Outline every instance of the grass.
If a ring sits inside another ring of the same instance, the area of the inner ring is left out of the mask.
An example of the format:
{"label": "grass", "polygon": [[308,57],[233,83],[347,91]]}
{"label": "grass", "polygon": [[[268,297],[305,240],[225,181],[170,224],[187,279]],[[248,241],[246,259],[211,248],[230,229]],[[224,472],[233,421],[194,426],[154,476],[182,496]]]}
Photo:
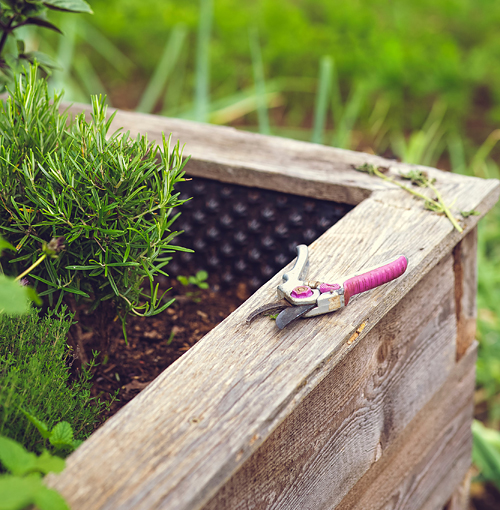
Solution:
{"label": "grass", "polygon": [[187,31],[185,27],[181,25],[177,25],[172,30],[165,46],[161,57],[152,77],[145,90],[137,107],[137,111],[148,113],[153,111],[165,88],[166,84],[174,69],[178,61],[184,46]]}
{"label": "grass", "polygon": [[[302,0],[298,2],[257,0],[248,4],[231,0],[217,0],[210,9],[210,1],[166,2],[155,0],[144,4],[135,0],[93,0],[92,5],[95,14],[81,16],[85,24],[90,24],[132,60],[133,68],[120,67],[121,79],[108,59],[93,58],[96,71],[108,87],[152,76],[157,67],[161,50],[165,44],[165,33],[169,33],[180,23],[187,28],[186,43],[188,54],[185,78],[186,85],[179,102],[186,104],[191,101],[200,65],[208,65],[208,59],[199,59],[199,51],[210,52],[210,93],[217,101],[253,84],[252,60],[246,35],[249,26],[258,26],[266,78],[271,79],[287,76],[317,78],[318,64],[324,55],[332,55],[341,83],[342,98],[346,98],[354,84],[365,80],[373,85],[373,102],[382,94],[394,105],[390,120],[400,129],[415,129],[423,124],[426,114],[437,96],[449,106],[450,117],[464,118],[473,107],[475,89],[487,86],[492,104],[489,115],[494,119],[499,118],[499,89],[500,73],[496,64],[498,45],[496,34],[500,13],[500,6],[488,0],[449,0],[414,2],[407,0],[391,4],[378,0],[338,1],[334,3],[324,0]],[[294,111],[295,124],[300,125],[314,107],[314,94],[303,97],[300,105],[290,96],[290,109]],[[93,38],[80,38],[77,43],[81,54],[91,55],[96,50],[92,44]],[[201,49],[200,34],[211,34],[210,42]],[[366,105],[361,116],[366,117],[372,105]],[[201,30],[200,20],[208,25]]]}
{"label": "grass", "polygon": [[313,129],[311,138],[311,142],[316,143],[323,143],[326,120],[329,106],[329,99],[332,83],[333,62],[331,56],[324,56],[321,60],[319,73],[317,94],[316,95],[314,120],[313,125]]}
{"label": "grass", "polygon": [[[500,6],[488,0],[449,0],[414,2],[403,0],[393,5],[379,0],[340,0],[334,3],[324,0],[238,2],[234,0],[193,0],[181,3],[156,0],[144,4],[135,0],[93,0],[94,15],[81,15],[74,23],[77,28],[65,27],[67,41],[60,45],[68,54],[73,40],[78,58],[73,60],[68,78],[77,100],[86,94],[106,91],[94,89],[99,83],[109,91],[125,87],[132,93],[115,95],[118,105],[134,108],[156,89],[150,85],[164,67],[159,65],[166,41],[181,25],[186,32],[178,62],[172,55],[166,93],[157,98],[156,112],[191,106],[198,117],[207,120],[211,102],[231,97],[237,92],[255,86],[255,61],[246,35],[249,27],[258,27],[263,71],[266,80],[308,78],[316,83],[321,60],[328,54],[333,61],[332,108],[333,123],[341,122],[337,106],[355,95],[358,99],[358,115],[349,115],[361,124],[370,117],[376,104],[391,105],[385,114],[391,130],[397,133],[420,129],[437,97],[447,107],[446,122],[460,123],[474,112],[479,89],[488,105],[482,120],[491,125],[500,118],[500,73],[496,64],[498,45],[496,35]],[[283,126],[290,128],[311,127],[316,98],[315,85],[309,93],[285,92]],[[61,37],[57,34],[47,34],[41,39],[41,30],[35,29],[30,44],[55,55]],[[245,123],[258,122],[257,107]],[[326,143],[340,143],[326,139]],[[81,79],[90,74],[92,79]]]}

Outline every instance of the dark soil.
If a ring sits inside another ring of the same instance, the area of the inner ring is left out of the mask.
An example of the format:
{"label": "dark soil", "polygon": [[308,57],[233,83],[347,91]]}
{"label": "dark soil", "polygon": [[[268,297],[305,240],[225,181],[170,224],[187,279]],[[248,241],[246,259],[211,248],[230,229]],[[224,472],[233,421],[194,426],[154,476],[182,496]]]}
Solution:
{"label": "dark soil", "polygon": [[490,483],[477,483],[473,482],[471,485],[471,495],[470,510],[498,510],[500,507],[500,492]]}
{"label": "dark soil", "polygon": [[[94,370],[93,395],[107,401],[117,394],[117,398],[103,418],[108,418],[132,399],[161,373],[249,297],[250,293],[246,284],[241,282],[235,289],[220,289],[215,277],[209,278],[210,288],[204,290],[192,285],[185,287],[174,279],[168,280],[164,278],[158,282],[164,290],[173,287],[166,295],[167,299],[176,298],[175,302],[161,314],[151,317],[139,317],[130,315],[127,321],[127,344],[124,339],[120,321],[111,319],[109,331],[111,341],[107,356],[98,355],[99,364]],[[79,324],[76,334],[80,344],[85,346],[85,357],[91,358],[93,349],[98,346],[95,316],[80,313],[78,317]]]}

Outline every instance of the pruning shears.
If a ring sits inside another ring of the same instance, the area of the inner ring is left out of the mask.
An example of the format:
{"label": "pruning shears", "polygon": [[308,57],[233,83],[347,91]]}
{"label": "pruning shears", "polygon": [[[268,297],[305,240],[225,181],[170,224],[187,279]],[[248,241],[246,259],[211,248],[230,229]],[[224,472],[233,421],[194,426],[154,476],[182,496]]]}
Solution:
{"label": "pruning shears", "polygon": [[282,282],[277,288],[278,301],[266,304],[253,311],[246,319],[249,323],[258,316],[267,312],[280,312],[276,319],[276,324],[280,330],[293,321],[301,317],[307,318],[335,311],[347,306],[352,296],[375,288],[391,281],[399,277],[406,271],[408,260],[404,255],[399,255],[377,267],[369,268],[350,276],[342,278],[336,283],[329,283],[305,280],[309,265],[307,245],[298,245],[297,250],[297,259],[292,269],[283,275]]}

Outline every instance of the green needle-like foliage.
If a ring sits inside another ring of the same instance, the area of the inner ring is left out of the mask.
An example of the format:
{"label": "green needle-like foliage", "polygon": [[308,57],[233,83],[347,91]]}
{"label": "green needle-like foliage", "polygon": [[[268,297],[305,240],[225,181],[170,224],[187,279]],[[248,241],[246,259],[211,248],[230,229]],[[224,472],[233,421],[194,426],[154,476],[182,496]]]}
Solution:
{"label": "green needle-like foliage", "polygon": [[[4,106],[0,104],[0,230],[17,249],[17,256],[2,268],[6,273],[19,274],[39,258],[43,244],[53,238],[64,239],[64,249],[57,258],[46,257],[29,275],[38,281],[39,296],[48,295],[51,303],[56,295],[60,304],[65,292],[92,299],[94,308],[106,300],[114,300],[123,323],[129,311],[138,315],[153,315],[165,309],[169,303],[162,304],[152,280],[170,260],[169,252],[184,249],[170,244],[178,232],[170,230],[175,217],[171,213],[172,209],[182,204],[173,186],[184,179],[182,151],[178,142],[171,151],[168,140],[164,136],[161,149],[143,137],[131,138],[127,132],[108,135],[113,116],[107,118],[104,98],[92,97],[92,120],[88,123],[83,113],[70,122],[67,115],[59,115],[61,96],[49,97],[46,81],[37,78],[35,66],[23,75],[19,77]],[[144,297],[141,285],[146,277],[151,283],[151,294]]]}
{"label": "green needle-like foliage", "polygon": [[[32,309],[29,313],[16,317],[0,313],[0,435],[4,435],[20,442],[31,451],[42,451],[43,448],[51,445],[55,448],[61,447],[62,441],[57,442],[55,435],[51,441],[52,432],[57,431],[65,425],[55,425],[65,421],[71,424],[75,434],[67,442],[73,444],[74,439],[85,439],[101,421],[98,415],[107,409],[107,404],[91,398],[90,368],[82,371],[77,379],[71,380],[70,366],[72,359],[67,347],[67,337],[72,319],[63,308],[57,315],[50,311],[45,317],[40,318],[36,310]],[[41,436],[37,424],[45,424],[46,429],[53,431],[45,438]]]}

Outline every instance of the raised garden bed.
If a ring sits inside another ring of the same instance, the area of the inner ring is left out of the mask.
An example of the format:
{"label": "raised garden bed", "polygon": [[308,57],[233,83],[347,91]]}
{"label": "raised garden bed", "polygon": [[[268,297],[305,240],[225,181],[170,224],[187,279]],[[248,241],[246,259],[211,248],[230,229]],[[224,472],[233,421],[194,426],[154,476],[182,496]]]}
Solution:
{"label": "raised garden bed", "polygon": [[[195,177],[177,186],[183,199],[194,198],[183,205],[181,217],[176,221],[175,228],[184,231],[177,239],[183,247],[193,249],[194,253],[178,253],[167,267],[172,278],[158,277],[162,292],[172,287],[171,295],[176,295],[176,303],[155,318],[130,316],[128,320],[128,343],[124,340],[120,324],[116,320],[108,325],[111,348],[95,372],[93,392],[94,396],[118,395],[107,414],[111,415],[133,398],[165,369],[240,305],[269,278],[295,258],[297,245],[311,243],[352,209],[350,205],[304,197]],[[94,340],[97,323],[93,315],[87,316],[83,304],[74,331],[89,358],[93,349],[98,350],[100,345]],[[209,271],[209,289],[199,289],[196,285],[185,287],[176,280],[176,275],[194,275],[199,270]]]}
{"label": "raised garden bed", "polygon": [[252,309],[272,299],[283,269],[125,406],[68,458],[66,471],[50,478],[49,483],[60,490],[73,509],[326,508],[384,508],[427,509],[466,508],[467,478],[470,460],[475,351],[475,263],[476,223],[498,199],[500,183],[454,175],[427,168],[448,203],[455,201],[453,209],[480,213],[462,220],[463,233],[456,231],[446,217],[424,210],[421,203],[395,186],[352,169],[365,162],[389,167],[392,174],[409,167],[365,154],[241,132],[232,129],[119,111],[114,124],[158,139],[163,130],[186,143],[192,158],[186,169],[194,176],[357,206],[310,245],[310,278],[330,279],[373,265],[401,252],[410,260],[404,277],[356,298],[341,312],[300,321],[280,332],[269,319],[260,319],[248,326],[244,319]]}

